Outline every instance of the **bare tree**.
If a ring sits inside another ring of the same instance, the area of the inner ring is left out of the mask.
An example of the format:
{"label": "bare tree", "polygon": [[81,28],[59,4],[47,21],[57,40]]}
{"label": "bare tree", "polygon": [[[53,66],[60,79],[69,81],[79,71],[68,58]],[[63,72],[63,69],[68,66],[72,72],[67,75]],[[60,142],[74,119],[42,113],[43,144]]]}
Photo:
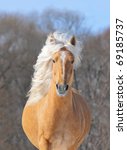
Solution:
{"label": "bare tree", "polygon": [[110,51],[110,32],[108,28],[107,30],[99,35],[91,36],[87,37],[86,41],[84,45],[84,50],[82,54],[82,65],[77,72],[78,77],[79,89],[81,89],[82,94],[87,98],[90,105],[91,110],[92,114],[92,125],[90,133],[90,135],[84,145],[82,145],[81,149],[91,150],[109,150],[109,143],[110,131],[109,133],[110,125],[110,104],[109,102],[110,98],[109,94],[110,88],[110,83],[109,78],[110,72],[110,59],[109,55]]}
{"label": "bare tree", "polygon": [[31,17],[31,15],[24,16],[20,14],[0,14],[0,149],[3,150],[7,149],[10,150],[22,149],[26,150],[29,149],[34,150],[35,148],[30,144],[28,140],[25,136],[22,130],[21,123],[21,117],[23,108],[25,103],[27,99],[26,94],[29,89],[32,75],[33,73],[33,66],[36,62],[37,56],[45,41],[48,32],[51,32],[56,30],[65,31],[69,31],[74,34],[78,35],[83,40],[84,48],[82,54],[82,65],[76,72],[78,84],[79,88],[84,96],[87,98],[91,108],[93,121],[91,131],[89,136],[85,142],[80,148],[80,150],[109,150],[109,65],[110,33],[109,29],[102,33],[98,35],[93,35],[89,33],[85,26],[85,18],[78,13],[73,11],[62,11],[53,9],[49,9],[40,14],[34,14],[35,17]]}
{"label": "bare tree", "polygon": [[64,32],[71,32],[73,34],[80,35],[78,34],[82,35],[80,34],[85,34],[87,30],[86,29],[85,21],[86,21],[84,16],[83,16],[79,13],[74,11],[66,10],[51,9],[50,7],[50,9],[46,9],[42,14],[40,17],[40,21],[39,24],[41,29],[47,33],[52,32],[58,30]]}

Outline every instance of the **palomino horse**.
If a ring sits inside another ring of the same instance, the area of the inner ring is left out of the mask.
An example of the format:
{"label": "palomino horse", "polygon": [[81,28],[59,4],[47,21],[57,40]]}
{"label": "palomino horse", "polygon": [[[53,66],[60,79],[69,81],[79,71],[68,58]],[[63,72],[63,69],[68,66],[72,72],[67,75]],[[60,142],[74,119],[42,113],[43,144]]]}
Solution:
{"label": "palomino horse", "polygon": [[34,146],[40,150],[77,150],[80,145],[83,141],[84,138],[87,134],[89,132],[91,119],[90,116],[90,112],[88,107],[86,103],[80,94],[76,90],[71,87],[73,80],[73,76],[74,72],[73,69],[79,65],[81,48],[79,41],[76,40],[74,36],[69,38],[67,34],[63,34],[56,32],[54,34],[50,34],[47,39],[46,44],[43,48],[41,53],[39,54],[36,65],[34,66],[35,70],[34,75],[32,81],[32,86],[29,92],[29,98],[24,109],[22,117],[22,124],[24,131],[28,138]]}

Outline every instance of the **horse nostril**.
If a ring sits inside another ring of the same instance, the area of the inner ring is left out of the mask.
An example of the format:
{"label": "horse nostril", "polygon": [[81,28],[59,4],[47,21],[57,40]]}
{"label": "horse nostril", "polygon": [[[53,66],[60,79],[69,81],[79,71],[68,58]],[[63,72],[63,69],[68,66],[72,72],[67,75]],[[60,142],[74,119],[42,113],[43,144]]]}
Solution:
{"label": "horse nostril", "polygon": [[56,88],[58,89],[58,84],[56,84]]}
{"label": "horse nostril", "polygon": [[65,85],[65,90],[67,91],[69,86],[67,85]]}
{"label": "horse nostril", "polygon": [[66,84],[61,85],[57,84],[56,83],[56,88],[60,91],[67,91],[69,86]]}

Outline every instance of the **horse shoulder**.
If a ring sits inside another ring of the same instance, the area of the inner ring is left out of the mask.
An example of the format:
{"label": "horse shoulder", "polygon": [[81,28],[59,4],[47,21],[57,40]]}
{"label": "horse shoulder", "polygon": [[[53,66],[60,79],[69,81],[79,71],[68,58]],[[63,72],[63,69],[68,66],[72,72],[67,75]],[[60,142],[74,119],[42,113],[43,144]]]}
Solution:
{"label": "horse shoulder", "polygon": [[37,116],[38,104],[34,103],[32,104],[26,103],[26,104],[23,111],[22,118],[22,125],[23,129],[26,134],[26,135],[33,145],[38,148],[38,140],[37,142],[38,136],[38,125]]}
{"label": "horse shoulder", "polygon": [[83,134],[87,134],[89,132],[90,128],[91,120],[91,116],[90,109],[85,99],[80,95],[78,91],[74,90],[73,91],[73,107],[75,114],[76,117],[77,115],[80,125],[78,126],[82,128],[81,129],[83,133]]}

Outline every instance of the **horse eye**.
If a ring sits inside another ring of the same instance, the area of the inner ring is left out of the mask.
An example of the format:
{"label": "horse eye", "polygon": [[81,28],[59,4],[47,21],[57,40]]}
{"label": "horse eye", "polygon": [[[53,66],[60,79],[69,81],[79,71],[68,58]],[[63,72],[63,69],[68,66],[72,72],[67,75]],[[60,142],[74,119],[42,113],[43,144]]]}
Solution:
{"label": "horse eye", "polygon": [[74,60],[72,60],[71,63],[72,65],[74,62]]}
{"label": "horse eye", "polygon": [[52,62],[55,63],[55,60],[52,59]]}

